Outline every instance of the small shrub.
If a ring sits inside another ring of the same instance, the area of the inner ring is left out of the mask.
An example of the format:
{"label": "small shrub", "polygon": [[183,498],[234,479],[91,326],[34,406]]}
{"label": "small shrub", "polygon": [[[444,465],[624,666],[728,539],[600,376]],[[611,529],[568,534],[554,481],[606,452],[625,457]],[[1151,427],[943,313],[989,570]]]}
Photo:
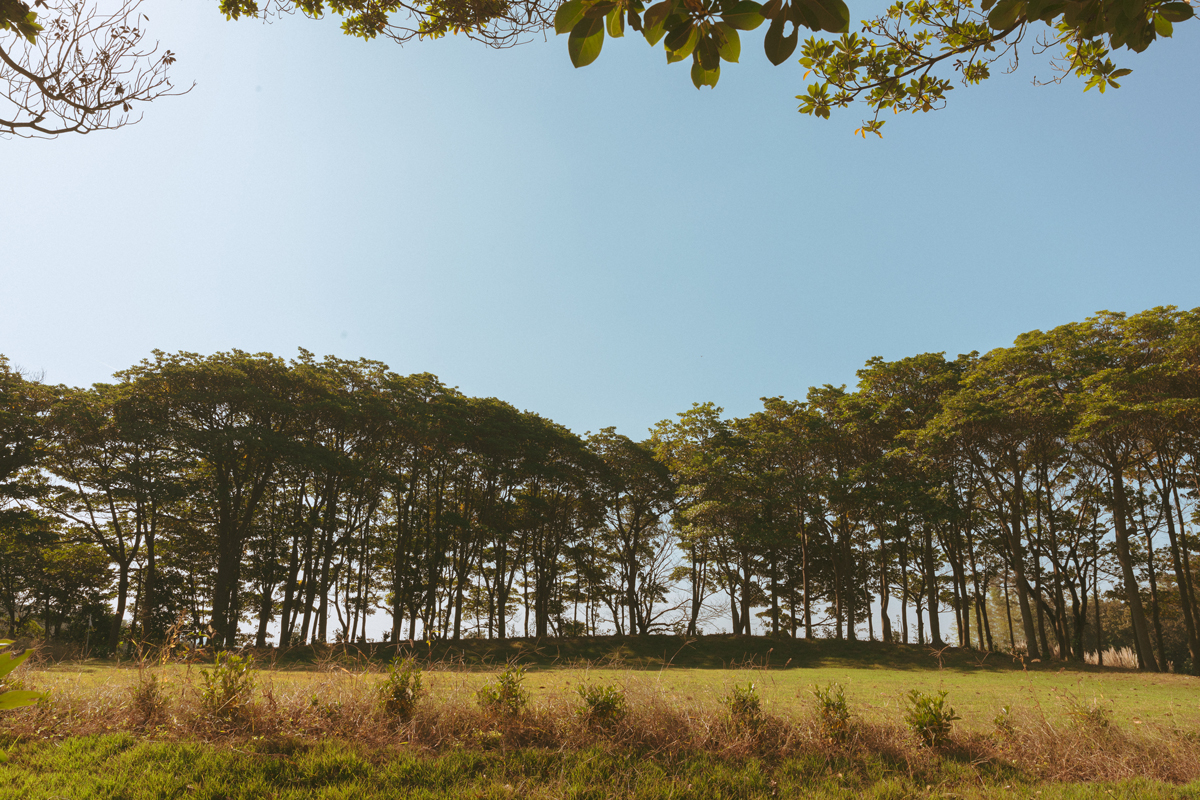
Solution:
{"label": "small shrub", "polygon": [[529,694],[522,684],[525,678],[525,668],[511,663],[495,680],[489,681],[477,692],[477,699],[481,707],[487,712],[504,716],[516,716],[523,712],[529,703]]}
{"label": "small shrub", "polygon": [[1006,737],[1011,737],[1015,735],[1016,730],[1013,722],[1011,705],[1005,704],[997,713],[992,720],[997,732]]}
{"label": "small shrub", "polygon": [[577,710],[578,714],[591,724],[602,726],[609,726],[623,719],[627,713],[627,705],[624,691],[613,685],[598,685],[588,686],[580,685],[577,690],[583,704]]}
{"label": "small shrub", "polygon": [[255,685],[255,679],[252,656],[248,654],[244,656],[222,651],[217,653],[214,667],[210,670],[201,670],[201,704],[205,711],[217,718],[226,721],[231,721],[242,714],[248,708]]}
{"label": "small shrub", "polygon": [[817,703],[817,715],[823,733],[831,740],[835,742],[844,742],[850,732],[850,714],[842,686],[837,683],[831,683],[825,688],[814,686],[811,691]]}
{"label": "small shrub", "polygon": [[735,685],[730,693],[723,698],[723,702],[734,721],[740,724],[755,724],[760,720],[762,709],[761,699],[758,694],[754,683],[750,682],[743,686]]}
{"label": "small shrub", "polygon": [[936,747],[945,742],[949,735],[953,721],[960,719],[946,703],[947,691],[943,690],[934,695],[925,694],[915,689],[907,694],[909,708],[905,715],[905,720],[911,730],[918,734],[929,747]]}
{"label": "small shrub", "polygon": [[1067,716],[1080,728],[1098,732],[1104,731],[1111,726],[1111,713],[1110,709],[1102,705],[1096,697],[1086,704],[1068,693],[1065,698],[1065,711]]}
{"label": "small shrub", "polygon": [[387,676],[379,687],[379,695],[380,707],[387,716],[404,721],[411,719],[417,703],[424,693],[422,670],[417,666],[415,659],[411,657],[401,660],[393,661]]}

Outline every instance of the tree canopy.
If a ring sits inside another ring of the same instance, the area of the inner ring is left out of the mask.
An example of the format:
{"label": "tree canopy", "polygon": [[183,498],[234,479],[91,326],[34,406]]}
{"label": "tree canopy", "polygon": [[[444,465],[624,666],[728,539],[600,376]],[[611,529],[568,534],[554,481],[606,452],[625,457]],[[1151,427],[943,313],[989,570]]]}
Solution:
{"label": "tree canopy", "polygon": [[[567,54],[577,68],[597,60],[607,38],[623,38],[626,28],[642,35],[651,46],[663,46],[667,63],[691,60],[690,78],[697,88],[717,86],[723,64],[741,60],[743,35],[765,26],[761,45],[768,60],[776,66],[795,58],[813,79],[797,97],[801,113],[829,119],[832,110],[862,103],[868,115],[856,132],[881,134],[883,111],[930,111],[943,107],[956,79],[967,86],[985,81],[1001,59],[1015,69],[1022,50],[1050,54],[1059,79],[1071,73],[1085,80],[1085,90],[1106,91],[1131,71],[1112,62],[1115,50],[1142,51],[1194,16],[1192,5],[1181,0],[898,0],[882,14],[856,23],[845,0],[664,0],[648,6],[641,0],[436,0],[414,5],[395,0],[221,0],[219,7],[229,20],[297,13],[314,18],[339,16],[344,33],[367,40],[383,38],[400,43],[458,33],[492,47],[509,47],[550,29],[566,37]],[[34,8],[22,0],[0,0],[0,134],[46,136],[114,128],[138,120],[137,105],[176,93],[168,72],[176,56],[148,43],[138,0],[123,0],[113,12],[102,12],[88,0],[39,0]]]}
{"label": "tree canopy", "polygon": [[641,442],[606,428],[586,437],[494,398],[470,398],[427,374],[399,376],[377,361],[229,352],[210,355],[160,353],[90,389],[46,386],[17,373],[0,357],[0,626],[6,635],[57,639],[108,652],[166,640],[186,628],[225,646],[445,638],[758,631],[793,637],[865,638],[1013,651],[1031,658],[1083,659],[1109,646],[1130,647],[1146,669],[1197,672],[1200,642],[1196,573],[1200,566],[1200,312],[1167,307],[1130,316],[1105,311],[1082,322],[1022,334],[1010,347],[948,359],[940,352],[866,362],[855,386],[813,386],[803,399],[763,398],[761,410],[733,419],[712,403],[699,403],[657,424]]}

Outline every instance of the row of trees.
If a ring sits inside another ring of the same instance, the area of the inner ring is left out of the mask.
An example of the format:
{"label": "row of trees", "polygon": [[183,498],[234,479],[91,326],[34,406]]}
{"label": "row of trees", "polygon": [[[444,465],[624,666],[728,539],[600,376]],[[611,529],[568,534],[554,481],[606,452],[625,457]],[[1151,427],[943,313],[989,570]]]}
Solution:
{"label": "row of trees", "polygon": [[584,437],[498,400],[467,397],[429,375],[399,376],[375,361],[318,360],[304,350],[290,363],[270,355],[162,353],[88,390],[47,386],[19,374],[0,357],[0,602],[7,632],[90,640],[100,647],[162,638],[177,621],[208,630],[220,645],[365,640],[368,619],[382,613],[390,639],[574,635],[702,631],[719,602],[734,633],[765,629],[779,635],[943,642],[942,613],[952,613],[958,644],[989,649],[1023,645],[1030,657],[1080,658],[1103,642],[1132,645],[1145,669],[1200,663],[1195,590],[1200,314],[1161,307],[1130,317],[1112,313],[1018,338],[1012,347],[947,360],[939,353],[865,364],[856,391],[830,386],[811,389],[805,401],[765,398],[761,412],[730,420],[711,404],[697,404],[637,442],[608,429]]}

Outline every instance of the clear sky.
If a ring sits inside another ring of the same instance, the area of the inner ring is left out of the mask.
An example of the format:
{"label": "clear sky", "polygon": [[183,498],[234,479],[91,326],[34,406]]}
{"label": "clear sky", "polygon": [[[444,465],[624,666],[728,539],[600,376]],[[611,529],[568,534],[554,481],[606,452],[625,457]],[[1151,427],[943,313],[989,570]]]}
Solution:
{"label": "clear sky", "polygon": [[[455,38],[405,46],[348,39],[331,24],[290,18],[271,25],[224,22],[213,1],[147,0],[148,28],[179,57],[172,75],[193,92],[149,106],[142,124],[114,132],[48,141],[0,141],[4,238],[0,254],[0,353],[49,381],[87,386],[149,355],[150,350],[312,352],[383,360],[399,373],[432,372],[471,395],[498,397],[584,432],[612,424],[633,437],[696,401],[712,400],[738,415],[754,411],[762,395],[802,396],[811,384],[850,382],[866,358],[991,349],[1028,330],[1080,319],[1102,308],[1135,312],[1156,305],[1200,306],[1200,261],[1196,254],[1200,61],[1195,56],[1200,23],[1179,24],[1176,39],[1118,59],[1135,70],[1116,92],[1083,94],[1081,83],[1034,87],[1049,69],[1028,57],[1016,74],[952,92],[947,111],[889,121],[883,141],[855,139],[859,108],[821,121],[795,113],[803,70],[794,61],[774,69],[761,54],[761,31],[746,35],[742,65],[726,66],[716,90],[695,91],[685,63],[669,66],[639,38],[607,42],[599,62],[581,71],[570,67],[564,36],[498,52]],[[857,18],[874,8],[850,3]]]}

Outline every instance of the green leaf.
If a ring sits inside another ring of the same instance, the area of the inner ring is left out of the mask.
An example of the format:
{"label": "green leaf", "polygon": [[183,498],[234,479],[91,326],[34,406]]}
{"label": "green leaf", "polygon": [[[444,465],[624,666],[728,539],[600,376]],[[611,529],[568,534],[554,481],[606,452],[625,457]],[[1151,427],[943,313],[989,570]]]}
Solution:
{"label": "green leaf", "polygon": [[606,29],[609,36],[613,38],[622,38],[624,34],[625,17],[622,8],[616,7],[606,16]]}
{"label": "green leaf", "polygon": [[718,81],[720,71],[719,64],[715,69],[709,70],[704,69],[698,58],[693,61],[691,72],[691,77],[694,84],[698,90],[704,86],[715,87]]}
{"label": "green leaf", "polygon": [[762,24],[764,18],[761,12],[763,6],[751,0],[743,0],[733,5],[728,11],[721,13],[722,19],[732,27],[742,30],[753,30]]}
{"label": "green leaf", "polygon": [[721,58],[727,61],[736,63],[740,56],[740,37],[733,25],[723,22],[719,22],[714,26],[717,37],[718,51]]}
{"label": "green leaf", "polygon": [[0,710],[8,710],[13,708],[32,705],[42,698],[42,694],[37,692],[20,690],[14,690],[0,694]]}
{"label": "green leaf", "polygon": [[1174,2],[1165,4],[1158,9],[1158,14],[1165,18],[1169,22],[1176,23],[1185,21],[1191,18],[1195,14],[1192,8],[1188,3],[1182,2]]}
{"label": "green leaf", "polygon": [[584,0],[567,0],[556,12],[554,22],[556,34],[561,34],[570,32],[584,15]]}
{"label": "green leaf", "polygon": [[1000,0],[988,15],[988,25],[995,30],[1006,30],[1014,25],[1024,6],[1024,0]]}
{"label": "green leaf", "polygon": [[595,2],[585,8],[584,16],[591,18],[603,18],[615,8],[617,4],[608,0],[604,0],[601,2]]}
{"label": "green leaf", "polygon": [[1154,26],[1158,35],[1168,38],[1172,37],[1173,31],[1173,24],[1160,13],[1155,15],[1154,20]]}
{"label": "green leaf", "polygon": [[602,17],[592,18],[585,17],[572,29],[568,42],[568,49],[573,65],[577,68],[589,65],[596,60],[601,51],[604,38],[604,21]]}
{"label": "green leaf", "polygon": [[674,3],[663,1],[648,8],[643,15],[643,35],[651,46],[655,46],[665,33],[664,23],[673,8]]}
{"label": "green leaf", "polygon": [[668,52],[668,63],[673,63],[683,59],[692,54],[699,40],[700,29],[690,20],[668,31],[664,44]]}
{"label": "green leaf", "polygon": [[32,650],[28,649],[17,655],[6,653],[0,654],[0,678],[5,677],[28,658],[32,654]]}
{"label": "green leaf", "polygon": [[787,20],[780,16],[772,20],[764,40],[764,50],[772,64],[777,66],[787,60],[795,50],[798,39],[798,31],[794,28],[792,33],[787,37],[783,33]]}
{"label": "green leaf", "polygon": [[715,69],[719,69],[720,63],[719,49],[716,41],[711,34],[707,36],[701,36],[697,44],[696,50],[696,54],[703,68],[707,71]]}
{"label": "green leaf", "polygon": [[796,6],[802,6],[807,13],[808,21],[815,21],[817,26],[807,25],[814,30],[821,30],[833,33],[844,33],[849,31],[850,12],[843,0],[792,0]]}

